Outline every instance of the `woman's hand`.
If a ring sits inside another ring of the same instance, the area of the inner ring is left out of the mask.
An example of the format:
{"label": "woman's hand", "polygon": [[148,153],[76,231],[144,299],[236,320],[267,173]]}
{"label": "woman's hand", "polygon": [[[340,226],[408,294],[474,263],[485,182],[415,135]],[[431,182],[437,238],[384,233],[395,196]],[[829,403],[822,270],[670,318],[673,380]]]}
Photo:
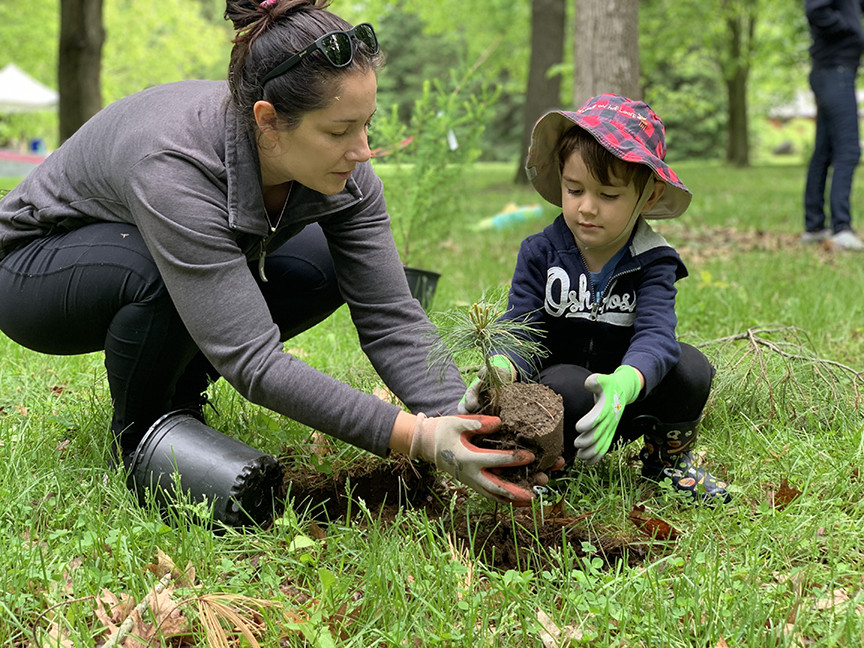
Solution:
{"label": "woman's hand", "polygon": [[533,491],[525,489],[503,479],[490,469],[529,465],[534,459],[534,455],[526,450],[496,450],[480,448],[473,443],[473,437],[495,433],[502,423],[498,417],[475,415],[446,416],[429,418],[420,413],[416,420],[409,455],[411,459],[419,458],[434,465],[486,497],[497,502],[523,506],[529,505],[534,496]]}

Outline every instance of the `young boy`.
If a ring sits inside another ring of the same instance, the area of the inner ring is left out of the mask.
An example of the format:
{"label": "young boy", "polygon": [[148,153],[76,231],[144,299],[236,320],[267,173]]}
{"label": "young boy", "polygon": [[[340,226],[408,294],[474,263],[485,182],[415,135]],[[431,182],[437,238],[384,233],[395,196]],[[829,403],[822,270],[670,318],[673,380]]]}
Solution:
{"label": "young boy", "polygon": [[[643,437],[642,476],[657,481],[669,479],[674,487],[702,500],[729,501],[726,484],[696,465],[691,452],[697,437],[696,430],[711,387],[714,369],[700,351],[676,340],[675,282],[688,274],[677,253],[644,219],[679,217],[689,206],[691,193],[665,162],[664,124],[646,104],[608,93],[591,99],[576,112],[550,111],[534,127],[526,170],[537,192],[564,211],[550,226],[522,242],[511,286],[505,318],[532,322],[544,335],[541,340],[550,355],[527,359],[495,355],[492,361],[498,371],[510,379],[537,380],[562,395],[564,403],[565,458],[570,464],[575,456],[589,464],[597,463],[610,448]],[[460,408],[468,412],[477,408],[476,380],[466,393]]]}

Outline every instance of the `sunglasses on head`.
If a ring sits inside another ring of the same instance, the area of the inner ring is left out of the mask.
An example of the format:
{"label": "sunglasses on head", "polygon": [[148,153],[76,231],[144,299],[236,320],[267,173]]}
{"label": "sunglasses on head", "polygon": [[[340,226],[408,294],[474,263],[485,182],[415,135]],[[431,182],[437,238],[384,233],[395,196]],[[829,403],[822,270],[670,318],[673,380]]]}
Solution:
{"label": "sunglasses on head", "polygon": [[271,79],[283,74],[300,63],[305,56],[316,51],[321,51],[332,66],[338,68],[347,66],[354,58],[355,48],[354,39],[363,44],[372,55],[377,54],[379,50],[378,40],[371,24],[367,23],[362,23],[347,31],[332,31],[318,38],[310,45],[301,51],[293,55],[268,73],[261,82],[262,86]]}

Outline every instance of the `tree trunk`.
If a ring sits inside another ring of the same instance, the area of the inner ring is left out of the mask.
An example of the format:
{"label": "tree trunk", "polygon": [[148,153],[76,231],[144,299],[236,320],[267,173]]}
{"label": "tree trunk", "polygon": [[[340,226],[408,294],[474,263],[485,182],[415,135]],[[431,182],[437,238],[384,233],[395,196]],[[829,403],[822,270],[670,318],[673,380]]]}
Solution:
{"label": "tree trunk", "polygon": [[527,184],[528,180],[524,170],[524,164],[534,124],[547,111],[559,107],[561,87],[560,75],[548,75],[549,69],[562,62],[564,51],[566,6],[566,0],[532,0],[531,37],[531,52],[526,97],[523,109],[522,134],[519,152],[519,161],[514,179],[514,184]]}
{"label": "tree trunk", "polygon": [[576,14],[574,36],[574,106],[580,106],[588,99],[601,93],[613,93],[636,99],[642,98],[639,80],[640,71],[638,43],[638,0],[575,0]]}
{"label": "tree trunk", "polygon": [[60,0],[61,18],[59,44],[58,75],[60,141],[63,142],[102,107],[100,78],[101,66],[101,52],[105,37],[102,16],[103,0]]}
{"label": "tree trunk", "polygon": [[734,166],[743,167],[749,166],[749,139],[748,134],[749,124],[746,95],[748,71],[741,68],[732,80],[727,80],[728,108],[727,145],[727,161]]}
{"label": "tree trunk", "polygon": [[731,64],[725,75],[727,94],[728,121],[727,126],[727,162],[735,166],[742,167],[749,166],[749,140],[748,131],[749,127],[747,99],[747,85],[749,74],[749,60],[756,22],[755,14],[745,13],[729,17],[726,22],[729,35],[729,58]]}

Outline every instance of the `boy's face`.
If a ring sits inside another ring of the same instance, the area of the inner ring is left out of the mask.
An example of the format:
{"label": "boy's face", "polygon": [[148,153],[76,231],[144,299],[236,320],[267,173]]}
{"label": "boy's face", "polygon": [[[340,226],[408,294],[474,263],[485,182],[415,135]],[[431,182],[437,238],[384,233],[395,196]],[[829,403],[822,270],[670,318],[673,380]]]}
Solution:
{"label": "boy's face", "polygon": [[[588,170],[580,153],[575,152],[567,159],[562,171],[562,207],[564,218],[581,251],[590,255],[589,265],[603,264],[625,245],[636,220],[631,218],[640,197],[633,182],[626,184],[612,173],[609,180],[614,184],[602,185]],[[658,183],[644,210],[653,205],[662,193],[663,183]],[[594,272],[600,269],[591,268]]]}

